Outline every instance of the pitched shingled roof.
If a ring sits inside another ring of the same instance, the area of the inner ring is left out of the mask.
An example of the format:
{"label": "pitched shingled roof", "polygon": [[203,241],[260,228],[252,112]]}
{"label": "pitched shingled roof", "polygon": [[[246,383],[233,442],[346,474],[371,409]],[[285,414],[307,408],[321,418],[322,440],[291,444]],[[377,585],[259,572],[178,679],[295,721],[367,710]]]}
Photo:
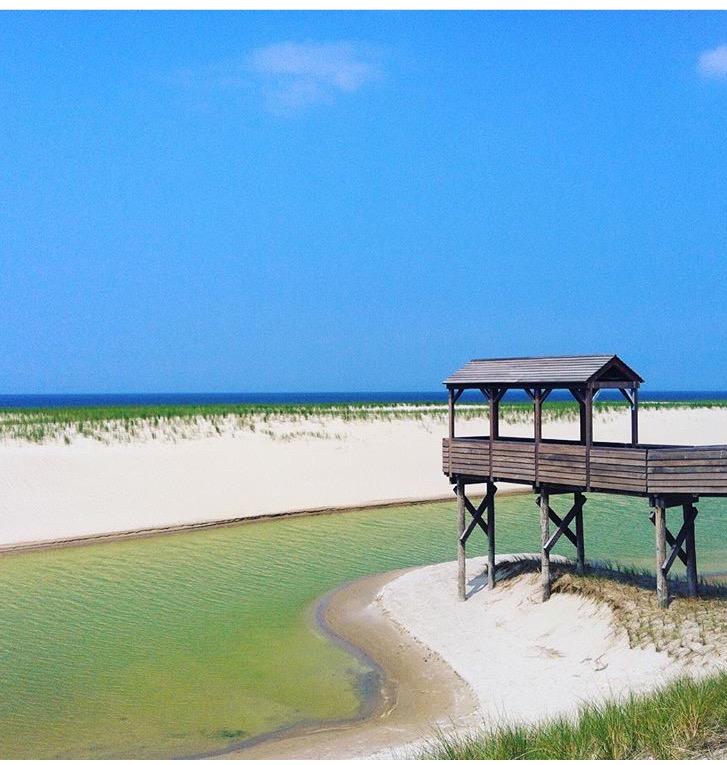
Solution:
{"label": "pitched shingled roof", "polygon": [[533,357],[494,359],[474,359],[444,381],[445,385],[452,387],[477,387],[487,385],[492,385],[516,387],[540,385],[551,387],[567,387],[571,385],[583,385],[598,380],[618,382],[630,385],[643,382],[642,378],[613,353],[606,355]]}

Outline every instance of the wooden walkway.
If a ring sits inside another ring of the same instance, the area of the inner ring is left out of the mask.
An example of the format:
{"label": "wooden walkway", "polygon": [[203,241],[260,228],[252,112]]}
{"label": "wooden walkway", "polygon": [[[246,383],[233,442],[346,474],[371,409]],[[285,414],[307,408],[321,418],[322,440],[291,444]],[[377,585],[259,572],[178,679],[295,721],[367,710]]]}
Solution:
{"label": "wooden walkway", "polygon": [[[497,481],[530,485],[536,494],[540,512],[543,598],[550,597],[550,551],[563,538],[575,546],[577,572],[585,571],[584,510],[587,492],[602,492],[647,497],[652,510],[650,518],[655,527],[657,596],[662,607],[669,605],[668,574],[677,559],[684,563],[689,594],[696,597],[698,590],[695,532],[696,504],[701,496],[727,496],[727,445],[703,446],[648,445],[638,443],[638,388],[644,380],[616,355],[587,356],[473,360],[445,381],[449,394],[449,436],[442,441],[442,469],[454,485],[458,500],[459,571],[458,586],[460,597],[465,598],[465,546],[470,535],[479,527],[488,537],[488,585],[495,587],[495,498]],[[596,442],[593,438],[593,403],[602,389],[619,390],[630,404],[631,440],[627,443]],[[568,390],[580,407],[580,431],[578,440],[558,440],[542,438],[542,405],[554,389]],[[534,438],[499,437],[499,405],[507,390],[524,390],[534,403]],[[465,390],[479,390],[489,402],[489,436],[457,437],[455,433],[455,404]],[[561,519],[550,506],[551,494],[573,494],[573,505]],[[467,496],[467,486],[484,483],[484,498],[476,508]],[[674,535],[667,526],[667,509],[681,507],[678,532]]]}
{"label": "wooden walkway", "polygon": [[668,494],[692,494],[700,496],[727,496],[727,446],[690,446],[640,445],[595,442],[589,447],[575,442],[544,439],[537,443],[532,439],[514,438],[457,437],[443,439],[443,470],[450,478],[461,477],[467,482],[503,481],[531,485],[536,489],[543,485],[559,489],[570,488],[579,491],[597,491],[642,496]]}

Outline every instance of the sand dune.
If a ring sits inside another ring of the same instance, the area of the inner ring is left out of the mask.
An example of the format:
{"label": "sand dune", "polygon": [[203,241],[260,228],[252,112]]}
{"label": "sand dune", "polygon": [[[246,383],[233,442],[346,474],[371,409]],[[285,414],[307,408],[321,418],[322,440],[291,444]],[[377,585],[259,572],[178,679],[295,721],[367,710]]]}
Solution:
{"label": "sand dune", "polygon": [[[346,422],[332,417],[301,423],[278,418],[267,421],[265,429],[232,431],[171,441],[149,439],[106,443],[77,437],[69,446],[62,443],[35,444],[6,441],[0,443],[0,546],[6,546],[216,521],[326,507],[361,506],[372,503],[451,496],[449,485],[441,470],[441,438],[446,432],[445,417],[433,414],[422,418]],[[644,410],[641,419],[641,440],[646,443],[727,443],[727,409]],[[593,427],[597,440],[626,440],[629,434],[628,413],[599,414]],[[551,422],[544,425],[545,437],[577,437],[575,422]],[[484,433],[486,423],[471,420],[458,423],[458,435]],[[503,435],[531,435],[531,424],[503,424]]]}

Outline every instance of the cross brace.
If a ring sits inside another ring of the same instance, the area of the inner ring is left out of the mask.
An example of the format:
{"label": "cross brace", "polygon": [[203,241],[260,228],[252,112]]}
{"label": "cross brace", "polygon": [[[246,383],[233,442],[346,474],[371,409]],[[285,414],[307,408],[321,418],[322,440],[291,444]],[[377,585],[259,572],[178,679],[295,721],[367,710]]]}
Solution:
{"label": "cross brace", "polygon": [[465,506],[472,517],[472,520],[466,529],[460,537],[460,542],[465,544],[475,527],[479,525],[485,534],[489,537],[489,531],[487,523],[482,518],[490,503],[494,500],[494,496],[497,489],[494,484],[489,484],[488,491],[476,509],[469,499],[464,494],[463,498]]}
{"label": "cross brace", "polygon": [[[685,506],[687,513],[681,528],[676,537],[666,527],[665,534],[665,538],[671,549],[670,553],[661,568],[664,574],[667,575],[678,555],[678,557],[685,566],[688,565],[688,557],[686,552],[682,548],[690,529],[693,525],[698,513],[697,508],[690,504]],[[652,510],[650,514],[650,521],[655,525],[655,514]]]}
{"label": "cross brace", "polygon": [[[587,498],[578,492],[575,496],[575,502],[563,519],[558,516],[552,508],[549,508],[548,516],[556,525],[556,530],[544,545],[544,550],[549,553],[563,534],[578,549],[578,538],[569,527],[571,523],[585,503]],[[536,497],[536,501],[540,506],[540,497]]]}

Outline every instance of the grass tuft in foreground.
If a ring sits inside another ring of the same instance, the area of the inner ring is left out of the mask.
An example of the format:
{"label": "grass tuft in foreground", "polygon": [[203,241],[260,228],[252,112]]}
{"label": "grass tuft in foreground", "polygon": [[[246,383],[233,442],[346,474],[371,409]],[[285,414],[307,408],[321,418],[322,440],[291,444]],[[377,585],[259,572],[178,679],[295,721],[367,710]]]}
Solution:
{"label": "grass tuft in foreground", "polygon": [[586,707],[575,722],[561,718],[538,726],[507,726],[492,733],[444,735],[422,752],[422,759],[602,759],[673,759],[716,758],[722,756],[727,742],[727,672],[699,682],[685,677],[673,682],[658,693],[647,696],[635,696],[624,702]]}

